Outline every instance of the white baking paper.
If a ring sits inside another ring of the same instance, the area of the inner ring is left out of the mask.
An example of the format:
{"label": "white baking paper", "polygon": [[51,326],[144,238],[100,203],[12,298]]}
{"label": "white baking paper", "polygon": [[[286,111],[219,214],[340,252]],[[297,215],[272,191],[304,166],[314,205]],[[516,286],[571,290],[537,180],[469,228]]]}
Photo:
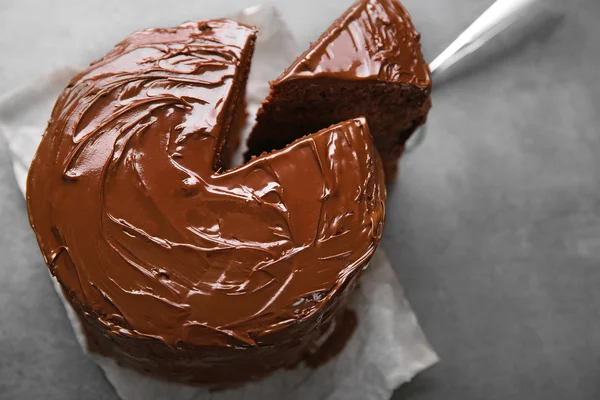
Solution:
{"label": "white baking paper", "polygon": [[[357,313],[359,325],[343,351],[337,358],[315,370],[302,366],[294,370],[279,371],[264,380],[247,384],[240,388],[212,393],[204,389],[156,380],[119,366],[111,359],[92,354],[89,356],[100,366],[122,400],[221,400],[234,399],[257,400],[283,399],[290,400],[387,400],[400,385],[438,361],[437,355],[428,343],[383,250],[379,248],[351,300],[350,307]],[[9,145],[17,182],[24,194],[27,170],[37,147],[56,98],[70,79],[79,71],[78,67],[65,66],[31,85],[0,98],[0,128]],[[274,6],[264,5],[246,9],[234,17],[238,21],[259,27],[260,31],[248,86],[249,123],[268,91],[268,80],[275,78],[298,54],[294,40]],[[65,308],[82,349],[87,353],[85,342],[78,320],[64,299],[56,281],[52,279]],[[98,58],[109,49],[98,49]]]}

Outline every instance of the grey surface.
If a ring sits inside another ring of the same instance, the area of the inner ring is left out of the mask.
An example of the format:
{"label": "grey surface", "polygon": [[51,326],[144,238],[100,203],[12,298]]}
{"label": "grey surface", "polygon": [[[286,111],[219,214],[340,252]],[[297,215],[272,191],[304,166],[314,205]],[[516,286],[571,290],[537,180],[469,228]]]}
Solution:
{"label": "grey surface", "polygon": [[[545,27],[529,42],[512,47],[473,70],[464,72],[435,91],[428,136],[423,146],[403,160],[400,181],[391,189],[384,244],[425,331],[443,361],[399,390],[394,399],[600,399],[600,83],[600,2],[594,0],[569,1],[571,8],[563,19]],[[27,222],[25,205],[12,175],[5,143],[0,139],[0,399],[113,399],[117,398],[97,367],[81,353],[43,264]],[[105,19],[141,28],[160,20],[163,1],[61,1],[0,0],[0,94],[61,64],[91,61],[87,42],[96,35],[114,36]],[[490,0],[406,0],[423,38],[426,55],[431,59],[472,20],[490,4]],[[285,2],[285,14],[304,34],[303,42],[315,37],[350,1]],[[195,15],[189,15],[186,2],[180,3],[181,18],[161,24],[216,15],[217,2],[195,0]],[[219,8],[233,10],[253,1],[220,1]],[[136,20],[137,3],[157,10]],[[321,3],[324,9],[316,13],[309,6]]]}

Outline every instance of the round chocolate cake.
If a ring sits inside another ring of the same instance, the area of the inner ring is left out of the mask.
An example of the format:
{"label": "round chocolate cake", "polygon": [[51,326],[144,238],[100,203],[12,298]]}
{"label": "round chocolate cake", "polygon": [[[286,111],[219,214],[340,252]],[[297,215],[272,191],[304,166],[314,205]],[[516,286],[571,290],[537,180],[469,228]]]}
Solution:
{"label": "round chocolate cake", "polygon": [[382,164],[364,118],[350,119],[294,141],[279,150],[262,154],[240,167],[230,168],[223,162],[237,138],[244,103],[244,91],[256,34],[256,29],[225,20],[186,23],[172,29],[150,29],[134,33],[72,80],[59,97],[28,176],[27,197],[30,220],[45,260],[83,324],[92,350],[114,358],[123,364],[162,378],[219,387],[239,383],[298,363],[342,311],[348,295],[380,242],[384,220],[385,187]]}

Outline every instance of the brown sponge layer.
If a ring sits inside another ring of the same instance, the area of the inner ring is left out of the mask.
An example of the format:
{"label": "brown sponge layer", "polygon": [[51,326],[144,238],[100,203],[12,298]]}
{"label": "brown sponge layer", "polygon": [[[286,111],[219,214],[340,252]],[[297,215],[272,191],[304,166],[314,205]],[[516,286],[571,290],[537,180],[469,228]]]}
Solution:
{"label": "brown sponge layer", "polygon": [[330,79],[297,79],[274,86],[270,95],[264,103],[257,116],[257,123],[248,142],[247,159],[263,152],[281,148],[296,139],[339,122],[362,116],[366,117],[377,148],[382,158],[388,184],[394,180],[397,170],[397,162],[404,150],[405,142],[419,125],[425,122],[427,113],[431,106],[429,95],[429,88],[421,88],[408,84],[367,81],[346,81]]}

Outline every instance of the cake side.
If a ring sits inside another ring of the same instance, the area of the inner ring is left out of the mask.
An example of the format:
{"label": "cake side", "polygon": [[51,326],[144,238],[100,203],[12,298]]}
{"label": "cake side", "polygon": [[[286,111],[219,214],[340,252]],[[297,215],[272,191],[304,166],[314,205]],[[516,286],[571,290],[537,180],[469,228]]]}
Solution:
{"label": "cake side", "polygon": [[256,30],[225,20],[186,23],[176,28],[144,30],[133,35],[72,80],[58,100],[28,176],[27,198],[30,221],[46,263],[80,316],[97,351],[115,358],[122,364],[162,378],[219,387],[258,378],[278,368],[295,365],[304,356],[318,336],[339,315],[352,288],[379,243],[383,229],[385,192],[382,166],[364,118],[347,121],[301,139],[280,150],[263,155],[238,168],[223,171],[228,139],[234,138]]}
{"label": "cake side", "polygon": [[[387,183],[393,182],[396,176],[397,163],[404,150],[406,142],[416,128],[425,122],[431,102],[428,94],[409,85],[374,82],[352,82],[327,79],[315,79],[311,80],[293,80],[273,87],[268,99],[263,104],[257,115],[257,122],[248,141],[248,150],[246,154],[248,158],[269,149],[278,149],[296,138],[323,127],[358,116],[364,116],[369,123],[375,144],[383,161]],[[281,132],[275,137],[271,132]]]}

